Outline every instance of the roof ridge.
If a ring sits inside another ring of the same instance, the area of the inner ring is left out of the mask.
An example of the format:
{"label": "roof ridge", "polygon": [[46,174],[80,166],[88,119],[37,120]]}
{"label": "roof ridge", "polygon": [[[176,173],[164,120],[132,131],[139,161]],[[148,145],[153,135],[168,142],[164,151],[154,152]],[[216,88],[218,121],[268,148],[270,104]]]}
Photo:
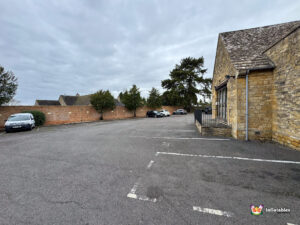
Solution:
{"label": "roof ridge", "polygon": [[262,55],[263,54],[278,43],[279,42],[284,39],[284,38],[288,36],[296,30],[300,28],[300,22],[299,20],[299,24],[294,26],[295,27],[292,27],[288,33],[284,35],[283,35],[279,38],[276,40],[271,44],[264,50],[262,51]]}
{"label": "roof ridge", "polygon": [[300,20],[295,20],[297,21],[292,21],[281,23],[270,25],[261,26],[249,28],[236,30],[229,31],[223,32],[220,33],[220,35],[233,32],[244,31],[257,29],[262,28],[276,27],[276,26],[288,24],[293,23],[299,23],[300,26]]}

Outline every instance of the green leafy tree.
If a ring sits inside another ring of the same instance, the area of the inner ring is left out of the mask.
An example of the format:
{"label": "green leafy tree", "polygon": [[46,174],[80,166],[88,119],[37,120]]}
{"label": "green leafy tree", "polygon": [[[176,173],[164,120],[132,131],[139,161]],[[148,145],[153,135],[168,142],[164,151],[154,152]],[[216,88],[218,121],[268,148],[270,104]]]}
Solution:
{"label": "green leafy tree", "polygon": [[183,105],[186,109],[190,111],[193,106],[197,104],[197,94],[201,95],[205,97],[210,96],[211,92],[210,88],[211,88],[212,79],[208,78],[204,78],[205,71],[207,70],[203,68],[204,64],[204,57],[197,58],[189,57],[181,60],[180,65],[176,65],[174,69],[170,73],[170,79],[162,80],[162,87],[166,89],[171,92],[176,93],[182,101]]}
{"label": "green leafy tree", "polygon": [[17,79],[13,73],[14,72],[7,71],[5,72],[3,67],[0,66],[0,106],[11,101],[16,93],[17,87],[18,87],[17,80]]}
{"label": "green leafy tree", "polygon": [[118,98],[119,96],[119,100],[122,102],[123,97],[124,93],[120,92]]}
{"label": "green leafy tree", "polygon": [[161,96],[159,92],[156,88],[153,87],[151,91],[149,92],[149,96],[147,100],[147,106],[154,109],[158,108],[162,106],[162,100]]}
{"label": "green leafy tree", "polygon": [[100,120],[103,120],[103,114],[104,110],[111,109],[111,110],[115,108],[115,100],[114,98],[109,91],[110,90],[105,91],[99,90],[99,91],[91,95],[90,101],[92,105],[100,114]]}
{"label": "green leafy tree", "polygon": [[203,108],[210,107],[211,106],[211,102],[208,102],[200,99],[198,103],[198,107],[199,107],[203,109]]}
{"label": "green leafy tree", "polygon": [[168,106],[182,106],[183,104],[184,99],[177,92],[173,90],[169,90],[171,91],[165,91],[162,95],[162,104]]}
{"label": "green leafy tree", "polygon": [[136,116],[136,112],[137,108],[141,107],[143,105],[142,100],[139,89],[138,89],[136,85],[133,85],[131,89],[128,92],[127,90],[123,93],[122,94],[122,102],[128,110],[133,111],[134,115],[135,118]]}

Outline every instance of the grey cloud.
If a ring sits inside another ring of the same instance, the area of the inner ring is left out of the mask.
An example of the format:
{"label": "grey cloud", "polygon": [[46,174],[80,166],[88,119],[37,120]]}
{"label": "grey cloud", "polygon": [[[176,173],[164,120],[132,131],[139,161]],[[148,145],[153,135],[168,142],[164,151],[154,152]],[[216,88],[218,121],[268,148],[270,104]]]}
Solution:
{"label": "grey cloud", "polygon": [[159,0],[140,1],[134,0],[124,1],[120,0],[108,1],[88,0],[84,1],[67,0],[63,1],[56,0],[50,1],[28,0],[24,1],[12,0],[0,1],[1,12],[0,17],[1,34],[0,39],[0,64],[9,70],[13,71],[19,79],[19,87],[16,98],[24,104],[33,104],[35,99],[56,99],[59,94],[88,94],[100,89],[110,89],[115,95],[136,83],[140,88],[144,97],[153,86],[161,90],[160,81],[167,78],[174,65],[179,62],[181,58],[191,56],[196,57],[205,56],[205,65],[208,69],[207,76],[212,76],[218,33],[226,31],[279,23],[295,20],[299,20],[300,3],[296,1],[239,1],[238,5],[236,1],[199,1],[195,0],[185,1],[177,0],[173,1]]}

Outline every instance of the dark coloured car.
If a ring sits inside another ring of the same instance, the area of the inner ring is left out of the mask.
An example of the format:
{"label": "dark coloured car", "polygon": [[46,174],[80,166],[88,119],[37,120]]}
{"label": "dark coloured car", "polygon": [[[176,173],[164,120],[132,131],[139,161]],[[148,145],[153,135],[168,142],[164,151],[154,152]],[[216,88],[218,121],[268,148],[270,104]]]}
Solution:
{"label": "dark coloured car", "polygon": [[157,111],[148,111],[146,114],[147,117],[155,117],[156,118],[165,116],[163,114]]}
{"label": "dark coloured car", "polygon": [[187,111],[183,109],[178,109],[172,113],[174,114],[172,115],[183,115],[187,114]]}
{"label": "dark coloured car", "polygon": [[205,113],[206,114],[212,114],[212,108],[210,105],[209,107],[205,107],[205,109],[203,110]]}

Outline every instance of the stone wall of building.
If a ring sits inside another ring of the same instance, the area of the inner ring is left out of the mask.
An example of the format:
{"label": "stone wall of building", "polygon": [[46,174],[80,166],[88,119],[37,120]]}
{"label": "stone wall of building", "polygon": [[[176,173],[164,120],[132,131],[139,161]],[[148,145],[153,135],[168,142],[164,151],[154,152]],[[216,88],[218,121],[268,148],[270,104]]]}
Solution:
{"label": "stone wall of building", "polygon": [[[298,29],[269,49],[265,53],[274,63],[276,67],[273,71],[269,70],[259,71],[251,71],[249,75],[249,97],[248,134],[250,140],[272,140],[291,147],[300,150],[300,29]],[[237,78],[230,78],[227,84],[227,112],[228,124],[232,126],[232,137],[240,139],[245,139],[245,94],[246,88],[244,76]],[[233,75],[237,76],[238,72],[234,68],[230,61],[229,56],[220,37],[219,37],[215,62],[212,90],[212,99],[213,119],[217,114],[216,109],[217,94],[214,88],[225,81],[225,75]]]}
{"label": "stone wall of building", "polygon": [[[212,91],[212,118],[216,118],[217,112],[216,102],[217,100],[217,94],[214,87],[219,85],[226,80],[225,77],[226,75],[237,76],[237,70],[233,66],[230,60],[228,53],[223,44],[221,37],[219,36],[216,55],[215,62],[213,78]],[[237,96],[237,92],[236,88],[237,82],[234,78],[230,78],[227,84],[227,114],[228,124],[232,126],[232,136],[237,138],[237,99],[236,101]]]}
{"label": "stone wall of building", "polygon": [[300,27],[298,29],[269,49],[265,54],[275,63],[276,67],[274,71],[274,107],[272,117],[273,117],[272,126],[272,133],[273,131],[272,139],[280,143],[300,150]]}
{"label": "stone wall of building", "polygon": [[[249,140],[272,140],[272,122],[273,92],[273,72],[270,70],[265,70],[263,71],[254,71],[249,73],[248,78],[248,136]],[[237,139],[245,139],[246,121],[246,81],[245,77],[237,79],[237,121]]]}
{"label": "stone wall of building", "polygon": [[[100,118],[100,114],[91,106],[0,106],[0,128],[4,128],[5,121],[11,114],[18,113],[29,110],[37,110],[43,112],[46,116],[46,120],[45,125],[53,125],[74,123],[87,122],[98,121]],[[113,120],[120,119],[133,118],[133,113],[122,106],[118,106],[113,110],[109,110],[105,111],[103,116],[104,120]],[[151,110],[147,107],[140,107],[136,113],[137,117],[145,117],[148,110]],[[167,110],[171,113],[181,107],[166,106],[161,107]]]}

